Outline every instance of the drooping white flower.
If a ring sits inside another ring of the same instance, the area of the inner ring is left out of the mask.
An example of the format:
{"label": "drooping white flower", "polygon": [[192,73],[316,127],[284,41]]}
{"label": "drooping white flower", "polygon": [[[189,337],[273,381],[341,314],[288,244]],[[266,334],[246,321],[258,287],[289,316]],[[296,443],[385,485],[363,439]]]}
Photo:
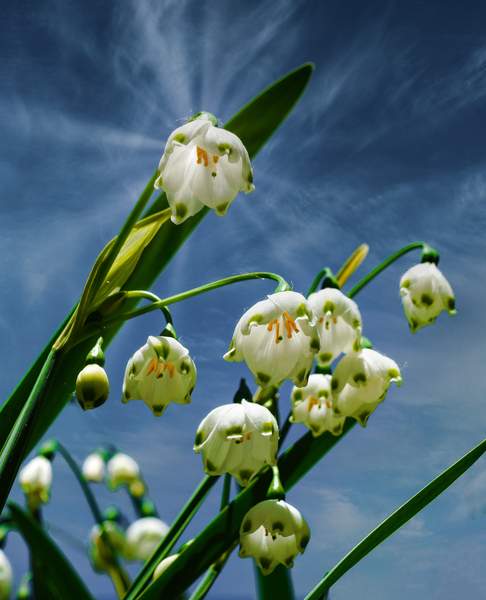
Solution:
{"label": "drooping white flower", "polygon": [[277,464],[278,439],[279,435],[277,422],[271,412],[266,408],[260,405],[242,400],[242,404],[230,404],[219,407],[210,412],[199,426],[196,435],[194,449],[196,453],[203,452],[203,463],[205,471],[208,475],[220,475],[227,472],[233,475],[242,486],[248,485],[254,475],[258,472],[265,462],[271,465]]}
{"label": "drooping white flower", "polygon": [[43,456],[37,456],[28,463],[19,473],[19,482],[27,498],[28,506],[29,510],[34,513],[40,504],[49,502],[49,496],[52,483],[52,466],[50,461]]}
{"label": "drooping white flower", "polygon": [[190,403],[197,376],[196,368],[187,349],[174,338],[161,336],[150,336],[145,345],[136,352],[128,362],[124,378],[122,403],[126,403],[132,399],[138,400],[143,399],[155,416],[161,416],[168,405],[172,402],[179,404],[186,404]]}
{"label": "drooping white flower", "polygon": [[320,349],[319,335],[316,326],[316,318],[308,302],[301,294],[291,291],[284,291],[269,296],[266,300],[258,302],[241,317],[235,329],[229,350],[224,356],[224,360],[240,362],[244,359],[253,374],[257,385],[265,388],[284,379],[292,379],[295,386],[302,387],[306,385],[313,364],[314,356]]}
{"label": "drooping white flower", "polygon": [[144,494],[146,490],[145,486],[141,478],[141,474],[140,469],[136,461],[128,455],[120,452],[114,455],[108,462],[106,468],[107,483],[112,490],[116,489],[121,485],[126,484],[129,488],[130,492],[133,496],[138,497]]}
{"label": "drooping white flower", "polygon": [[4,552],[0,548],[0,600],[8,600],[13,582],[13,574],[11,566],[9,561],[6,556]]}
{"label": "drooping white flower", "polygon": [[298,510],[283,500],[265,500],[252,507],[246,514],[240,527],[240,545],[239,556],[242,558],[253,557],[265,576],[271,573],[279,563],[290,569],[293,565],[295,556],[300,552],[303,554],[310,538],[310,529]]}
{"label": "drooping white flower", "polygon": [[201,114],[198,118],[176,129],[168,139],[158,170],[159,176],[155,183],[155,188],[165,190],[172,213],[171,220],[177,225],[201,210],[204,205],[215,209],[217,216],[224,216],[229,206],[239,191],[250,192],[254,190],[253,175],[247,150],[237,136],[230,132],[214,126],[206,114]]}
{"label": "drooping white flower", "polygon": [[292,415],[290,419],[291,423],[302,423],[311,430],[313,437],[321,436],[325,431],[329,431],[334,435],[341,435],[345,417],[339,417],[335,415],[332,409],[331,396],[331,375],[313,374],[309,376],[308,386],[301,388],[294,387],[291,394],[292,410]]}
{"label": "drooping white flower", "polygon": [[102,455],[96,452],[92,452],[85,460],[82,467],[82,471],[84,478],[88,481],[101,482],[103,478],[105,469],[105,461]]}
{"label": "drooping white flower", "polygon": [[447,310],[450,316],[456,315],[454,293],[449,283],[435,264],[426,262],[414,266],[403,275],[400,280],[400,292],[405,313],[413,334],[420,328],[432,323],[442,310]]}
{"label": "drooping white flower", "polygon": [[387,390],[391,382],[395,381],[399,387],[402,382],[400,370],[396,362],[374,350],[364,349],[356,354],[349,354],[343,357],[336,367],[331,381],[333,410],[336,416],[343,417],[350,416],[356,419],[364,427],[370,414],[374,411],[377,405],[385,399]]}
{"label": "drooping white flower", "polygon": [[136,559],[146,561],[164,538],[167,534],[169,530],[169,526],[161,520],[155,517],[143,517],[131,524],[126,531],[126,542],[127,544],[125,558],[132,560]]}
{"label": "drooping white flower", "polygon": [[347,353],[359,350],[359,342],[362,330],[362,319],[357,304],[336,288],[325,288],[309,296],[308,301],[318,320],[317,327],[320,335],[321,347],[317,357],[321,365],[328,365],[343,352]]}
{"label": "drooping white flower", "polygon": [[110,572],[115,565],[113,553],[115,556],[124,556],[126,552],[126,539],[124,533],[119,528],[115,522],[107,520],[103,522],[103,534],[100,525],[95,525],[91,530],[88,539],[88,552],[93,568],[97,571],[103,571]]}

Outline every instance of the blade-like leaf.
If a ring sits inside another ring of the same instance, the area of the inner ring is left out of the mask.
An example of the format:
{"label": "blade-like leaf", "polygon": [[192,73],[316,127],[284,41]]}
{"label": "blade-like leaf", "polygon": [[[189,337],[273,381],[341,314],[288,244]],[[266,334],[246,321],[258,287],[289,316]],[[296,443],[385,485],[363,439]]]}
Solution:
{"label": "blade-like leaf", "polygon": [[[251,158],[260,150],[291,111],[306,87],[312,71],[312,65],[307,64],[297,69],[270,86],[248,104],[227,123],[227,129],[237,134],[247,147]],[[143,289],[148,290],[184,242],[208,212],[207,207],[180,225],[175,225],[169,221],[163,224],[143,252],[135,269],[123,286],[125,290]],[[70,350],[61,360],[59,375],[53,383],[49,397],[38,419],[31,440],[30,449],[35,445],[71,397],[74,389],[77,375],[84,366],[84,359],[98,338],[95,336]],[[51,346],[50,343],[32,366],[31,370],[0,410],[0,447],[4,444],[21,410],[40,371]],[[167,208],[166,195],[162,192],[144,216],[150,216]],[[116,334],[120,327],[114,327],[107,331],[104,337],[106,347]],[[137,305],[137,300],[130,300],[124,306],[125,311]]]}
{"label": "blade-like leaf", "polygon": [[469,452],[426,486],[384,521],[365,538],[329,572],[304,600],[319,600],[325,592],[341,577],[364,557],[411,519],[436,498],[454,482],[486,452],[486,439]]}
{"label": "blade-like leaf", "polygon": [[41,528],[32,516],[10,501],[9,506],[12,516],[24,538],[28,544],[38,566],[42,565],[44,575],[52,596],[60,599],[79,600],[94,600],[68,561],[57,546]]}

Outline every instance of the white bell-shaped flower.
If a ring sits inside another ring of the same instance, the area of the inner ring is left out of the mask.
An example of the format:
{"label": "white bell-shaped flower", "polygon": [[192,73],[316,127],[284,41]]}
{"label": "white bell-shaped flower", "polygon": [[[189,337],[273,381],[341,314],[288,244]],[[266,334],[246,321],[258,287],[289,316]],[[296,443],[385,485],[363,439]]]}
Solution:
{"label": "white bell-shaped flower", "polygon": [[168,139],[158,170],[159,176],[155,183],[155,188],[165,190],[172,213],[171,220],[177,225],[201,210],[204,205],[215,209],[217,216],[224,216],[229,206],[240,190],[248,193],[254,190],[253,175],[247,150],[237,136],[228,131],[215,127],[204,112],[196,119],[176,129]]}
{"label": "white bell-shaped flower", "polygon": [[84,478],[88,481],[97,482],[101,482],[103,478],[105,470],[105,461],[102,455],[96,452],[92,452],[85,460],[82,467],[82,471]]}
{"label": "white bell-shaped flower", "polygon": [[88,539],[88,553],[93,568],[97,571],[103,571],[110,572],[114,566],[114,556],[124,556],[126,552],[126,539],[123,532],[114,521],[103,521],[103,536],[102,529],[97,523],[91,530]]}
{"label": "white bell-shaped flower", "polygon": [[145,493],[146,489],[141,477],[140,469],[136,461],[128,455],[120,452],[114,455],[108,462],[106,468],[106,472],[107,482],[110,488],[114,490],[123,485],[127,485],[132,495],[136,497],[140,497]]}
{"label": "white bell-shaped flower", "polygon": [[26,466],[22,468],[19,474],[19,482],[26,496],[29,510],[34,513],[40,504],[44,504],[49,502],[49,496],[52,483],[52,479],[53,475],[51,462],[43,456],[37,456],[29,462]]}
{"label": "white bell-shaped flower", "polygon": [[247,486],[254,475],[258,472],[265,462],[271,465],[277,465],[278,439],[279,435],[277,422],[271,412],[266,408],[258,404],[242,400],[242,404],[230,404],[219,407],[210,412],[199,426],[196,435],[194,449],[196,453],[203,452],[203,463],[205,471],[208,475],[220,475],[224,473],[229,473],[235,477],[241,486]]}
{"label": "white bell-shaped flower", "polygon": [[283,500],[265,500],[252,507],[246,514],[240,527],[240,547],[239,554],[241,558],[253,557],[256,563],[261,568],[263,576],[271,573],[279,563],[288,568],[292,567],[296,556],[299,551],[303,554],[310,539],[310,529],[298,510]]}
{"label": "white bell-shaped flower", "polygon": [[302,387],[306,385],[313,364],[314,356],[320,349],[319,335],[315,325],[316,318],[308,302],[301,294],[291,291],[283,291],[269,296],[266,300],[258,302],[241,317],[235,329],[229,350],[224,356],[224,360],[240,362],[245,360],[255,379],[256,384],[264,388],[286,379],[291,379],[296,387]]}
{"label": "white bell-shaped flower", "polygon": [[6,556],[4,552],[0,548],[0,600],[8,600],[13,583],[13,574],[11,566],[9,561]]}
{"label": "white bell-shaped flower", "polygon": [[328,365],[343,352],[346,353],[359,351],[359,342],[362,330],[362,319],[357,304],[336,288],[325,288],[309,296],[308,301],[318,320],[317,327],[320,335],[321,347],[317,357],[320,364]]}
{"label": "white bell-shaped flower", "polygon": [[197,376],[196,368],[187,349],[174,338],[162,336],[150,336],[145,345],[134,354],[127,364],[124,381],[122,402],[126,403],[132,399],[137,400],[143,399],[155,416],[161,416],[168,405],[172,402],[179,404],[186,404],[190,403]]}
{"label": "white bell-shaped flower", "polygon": [[333,410],[336,416],[343,417],[350,416],[356,419],[364,427],[370,414],[374,411],[377,405],[385,399],[387,390],[391,382],[395,381],[399,387],[402,382],[400,370],[396,362],[374,350],[364,349],[358,353],[344,356],[337,365],[331,380]]}
{"label": "white bell-shaped flower", "polygon": [[140,560],[145,562],[148,559],[159,544],[166,536],[169,530],[169,526],[157,517],[143,517],[131,524],[126,531],[126,541],[127,545],[126,550],[125,557],[130,560]]}
{"label": "white bell-shaped flower", "polygon": [[313,437],[321,436],[325,431],[329,431],[334,435],[341,435],[345,417],[339,417],[335,415],[332,409],[331,394],[331,375],[313,374],[309,376],[308,385],[303,388],[294,387],[291,394],[292,410],[292,415],[289,420],[293,423],[302,423],[311,430]]}
{"label": "white bell-shaped flower", "polygon": [[447,310],[450,316],[456,315],[454,293],[449,283],[435,264],[426,262],[414,266],[403,275],[400,280],[400,292],[405,313],[413,334],[420,328],[432,323],[442,310]]}

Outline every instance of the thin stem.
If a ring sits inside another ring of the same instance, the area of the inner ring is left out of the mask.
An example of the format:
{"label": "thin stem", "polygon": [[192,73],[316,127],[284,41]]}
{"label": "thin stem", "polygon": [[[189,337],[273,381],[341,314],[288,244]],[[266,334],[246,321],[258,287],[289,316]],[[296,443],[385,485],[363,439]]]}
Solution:
{"label": "thin stem", "polygon": [[318,274],[310,287],[306,297],[308,298],[311,294],[315,292],[319,283],[324,275],[327,271],[327,268],[323,268]]}
{"label": "thin stem", "polygon": [[133,600],[150,580],[157,565],[169,552],[206,497],[211,488],[219,478],[219,476],[205,476],[173,523],[166,536],[159,545],[152,555],[146,562],[134,580],[126,595],[125,600]]}
{"label": "thin stem", "polygon": [[375,268],[356,285],[347,295],[349,298],[353,298],[358,292],[380,273],[396,260],[407,253],[415,249],[429,246],[423,242],[417,242],[403,248],[391,256]]}
{"label": "thin stem", "polygon": [[63,457],[71,469],[82,489],[90,508],[94,518],[100,528],[102,541],[110,552],[113,565],[108,571],[118,594],[121,599],[123,597],[130,583],[128,576],[119,564],[114,551],[111,545],[109,538],[104,529],[103,522],[104,520],[98,505],[89,485],[84,478],[81,470],[64,446],[57,440],[55,440],[56,445],[56,449]]}
{"label": "thin stem", "polygon": [[[128,320],[156,310],[168,305],[176,303],[215,289],[243,281],[258,279],[271,279],[280,283],[275,291],[290,289],[290,287],[282,277],[276,274],[265,272],[257,272],[255,273],[243,274],[227,278],[201,286],[165,299],[147,306],[127,312],[123,315],[103,320],[94,328],[98,330],[100,326],[107,328],[116,326]],[[80,337],[80,341],[92,335],[91,329],[96,324],[91,324],[92,326],[86,329],[85,333]]]}
{"label": "thin stem", "polygon": [[287,435],[291,425],[292,425],[292,421],[291,423],[290,418],[292,415],[292,409],[287,416],[281,429],[280,428],[279,446],[281,446]]}
{"label": "thin stem", "polygon": [[[153,302],[162,302],[162,300],[156,295],[151,292],[142,290],[135,290],[133,291],[126,292],[126,298],[144,298],[149,300]],[[173,325],[171,313],[165,305],[160,307],[161,310],[165,318],[168,325]]]}
{"label": "thin stem", "polygon": [[225,473],[224,481],[221,499],[220,510],[221,511],[228,505],[229,501],[231,482],[231,476],[229,473]]}
{"label": "thin stem", "polygon": [[214,564],[210,566],[201,582],[191,595],[189,600],[202,600],[207,594],[218,576],[224,567],[233,551],[237,547],[237,542],[235,542],[228,551],[223,554]]}
{"label": "thin stem", "polygon": [[33,388],[21,412],[0,453],[0,513],[5,504],[18,471],[26,453],[44,398],[46,397],[59,364],[60,352],[51,350],[45,362]]}

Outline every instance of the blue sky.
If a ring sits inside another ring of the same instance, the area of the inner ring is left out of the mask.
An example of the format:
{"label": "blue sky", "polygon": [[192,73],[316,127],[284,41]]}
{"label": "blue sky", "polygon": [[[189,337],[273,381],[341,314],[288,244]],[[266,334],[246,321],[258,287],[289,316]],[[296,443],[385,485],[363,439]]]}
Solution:
{"label": "blue sky", "polygon": [[[0,168],[0,320],[4,349],[0,381],[7,397],[79,296],[93,262],[107,241],[115,235],[157,165],[169,134],[195,112],[208,109],[224,122],[268,84],[306,61],[315,62],[314,76],[297,109],[253,162],[256,191],[236,199],[224,219],[209,214],[152,289],[162,297],[226,276],[254,270],[278,272],[304,294],[322,266],[336,270],[361,242],[370,244],[370,254],[350,285],[402,246],[423,239],[441,254],[440,267],[455,291],[458,313],[452,320],[444,312],[433,325],[411,335],[397,294],[400,275],[419,259],[418,253],[406,256],[356,297],[364,322],[364,335],[402,367],[404,385],[391,389],[364,429],[356,427],[288,497],[309,522],[313,536],[305,556],[296,559],[292,577],[300,598],[366,534],[428,482],[483,439],[486,426],[484,368],[485,227],[486,167],[485,161],[486,9],[483,2],[342,2],[291,1],[245,3],[135,0],[93,2],[41,0],[5,5],[1,27]],[[59,437],[80,463],[93,446],[110,439],[138,459],[163,519],[169,522],[204,474],[200,458],[191,452],[196,426],[212,408],[231,401],[241,376],[255,389],[247,367],[222,361],[236,323],[243,311],[272,291],[271,283],[247,282],[187,301],[172,310],[180,341],[190,349],[199,372],[191,406],[172,406],[157,420],[143,403],[120,404],[122,378],[128,357],[161,329],[160,315],[149,315],[128,324],[108,350],[106,367],[112,390],[108,403],[90,415],[70,405],[47,434]],[[483,459],[441,497],[338,582],[331,591],[332,599],[423,600],[484,597],[486,473]],[[83,543],[93,522],[66,465],[57,457],[51,503],[43,513],[55,525],[54,536],[98,598],[113,596],[109,579],[91,572],[87,559],[72,537]],[[253,589],[251,561],[232,557],[208,598],[252,598]],[[7,548],[18,581],[26,565],[26,550],[17,535],[10,536]],[[186,534],[191,537],[215,516],[220,499],[213,493]],[[127,499],[96,488],[101,505],[116,501],[133,518]],[[283,413],[287,412],[290,384],[282,388]],[[295,426],[291,440],[304,433]]]}

